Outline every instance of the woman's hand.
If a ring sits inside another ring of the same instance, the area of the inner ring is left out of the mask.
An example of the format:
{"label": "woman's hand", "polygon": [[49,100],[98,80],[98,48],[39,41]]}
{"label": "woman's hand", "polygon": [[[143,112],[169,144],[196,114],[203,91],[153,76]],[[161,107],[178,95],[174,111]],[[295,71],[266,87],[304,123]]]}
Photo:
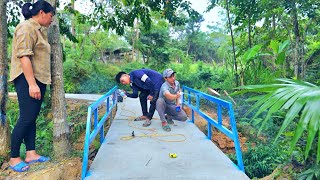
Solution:
{"label": "woman's hand", "polygon": [[29,86],[29,93],[30,97],[34,98],[35,99],[40,100],[41,98],[41,92],[39,87],[36,83],[36,85],[33,85]]}

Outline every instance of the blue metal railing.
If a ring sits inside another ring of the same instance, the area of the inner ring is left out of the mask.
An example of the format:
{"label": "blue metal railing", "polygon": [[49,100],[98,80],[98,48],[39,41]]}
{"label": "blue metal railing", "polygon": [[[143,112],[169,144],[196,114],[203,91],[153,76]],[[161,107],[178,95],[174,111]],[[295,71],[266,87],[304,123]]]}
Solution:
{"label": "blue metal railing", "polygon": [[[100,133],[100,143],[103,143],[105,135],[104,134],[104,124],[109,116],[111,120],[112,116],[112,111],[116,106],[117,100],[117,96],[116,92],[117,90],[117,86],[115,86],[107,93],[91,105],[88,108],[85,139],[84,145],[84,149],[82,167],[82,176],[81,178],[82,180],[91,173],[87,172],[88,165],[89,151],[89,147],[90,145],[93,141],[98,133]],[[102,118],[98,121],[98,108],[104,103],[106,103],[106,111]],[[91,123],[92,115],[94,116],[93,123],[93,129],[91,133]],[[112,104],[109,103],[111,102]]]}
{"label": "blue metal railing", "polygon": [[[192,110],[192,121],[194,124],[194,112],[196,112],[208,122],[208,132],[207,136],[211,141],[212,131],[212,126],[216,127],[218,129],[234,141],[238,166],[239,169],[244,172],[244,166],[242,158],[242,154],[240,146],[236,124],[236,119],[235,121],[232,105],[231,103],[220,99],[210,95],[204,93],[190,88],[186,86],[182,86],[183,94],[183,104],[189,106]],[[201,98],[203,98],[212,102],[216,104],[217,106],[217,119],[219,120],[216,120],[204,113],[200,108],[200,102]],[[223,126],[222,121],[222,108],[226,108],[228,110],[229,120],[230,118],[231,131],[227,128]],[[195,97],[195,101],[191,101],[191,97]],[[184,99],[186,95],[187,99]],[[195,105],[191,104],[195,102]]]}

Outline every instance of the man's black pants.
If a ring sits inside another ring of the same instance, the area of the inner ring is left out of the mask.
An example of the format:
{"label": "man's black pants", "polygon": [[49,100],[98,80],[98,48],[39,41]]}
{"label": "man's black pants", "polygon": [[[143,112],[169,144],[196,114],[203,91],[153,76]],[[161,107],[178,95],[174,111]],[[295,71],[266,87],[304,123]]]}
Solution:
{"label": "man's black pants", "polygon": [[30,97],[29,92],[29,86],[25,78],[24,74],[22,74],[14,80],[14,83],[17,94],[19,105],[20,115],[19,113],[19,118],[13,130],[11,137],[11,158],[15,158],[20,156],[20,147],[23,140],[26,145],[26,151],[35,150],[36,125],[36,120],[39,113],[46,89],[46,85],[36,80],[41,92],[41,99],[39,100]]}
{"label": "man's black pants", "polygon": [[150,91],[148,90],[143,90],[145,89],[141,90],[140,91],[139,98],[143,115],[147,117],[151,120],[153,117],[156,107],[156,103],[159,95],[159,91],[156,91],[154,96],[152,100],[151,102],[150,100],[150,104],[149,111],[148,113],[147,106],[147,98],[150,93]]}

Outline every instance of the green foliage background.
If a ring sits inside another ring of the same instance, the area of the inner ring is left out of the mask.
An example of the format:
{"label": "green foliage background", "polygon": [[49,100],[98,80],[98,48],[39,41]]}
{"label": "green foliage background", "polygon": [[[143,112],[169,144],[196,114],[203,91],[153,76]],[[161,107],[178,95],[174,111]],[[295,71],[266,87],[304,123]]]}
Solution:
{"label": "green foliage background", "polygon": [[[174,0],[170,1],[153,1],[125,0],[123,1],[90,1],[94,4],[93,13],[85,15],[69,6],[58,12],[60,21],[61,39],[64,57],[64,87],[66,93],[94,93],[103,94],[116,85],[114,77],[119,71],[129,72],[136,69],[149,68],[161,72],[166,68],[173,68],[177,73],[177,79],[184,85],[206,92],[208,87],[216,89],[222,94],[221,99],[231,100],[223,94],[223,89],[230,93],[234,91],[238,84],[243,85],[255,85],[260,84],[256,90],[243,95],[232,96],[238,104],[234,106],[239,131],[249,138],[248,145],[249,149],[244,154],[246,172],[251,178],[262,177],[269,174],[276,168],[289,164],[293,165],[292,178],[309,179],[320,177],[317,164],[320,156],[319,127],[318,107],[307,105],[312,100],[319,100],[318,89],[320,82],[320,50],[319,35],[320,3],[316,0],[302,0],[288,1],[284,0],[270,1],[226,1],[208,0],[208,11],[217,5],[230,13],[230,19],[223,19],[225,24],[208,27],[209,31],[203,32],[200,28],[204,18],[192,9],[187,1]],[[40,154],[47,155],[52,149],[51,145],[52,135],[52,123],[50,119],[50,97],[44,103],[38,119],[37,148],[41,149]],[[278,95],[276,78],[296,79],[300,78],[302,86],[289,85],[284,94],[289,94],[307,88],[309,101],[290,100],[302,107],[308,106],[308,110],[290,110],[286,108],[280,108],[281,104],[287,102],[287,95]],[[16,6],[6,11],[14,18],[8,20],[9,34],[8,49],[10,58],[11,46],[11,40],[14,28],[18,23],[19,8]],[[7,115],[12,128],[18,118],[17,104],[9,101]],[[74,128],[76,132],[73,138],[77,137],[83,129],[83,123],[78,123]],[[312,123],[303,120],[305,116],[314,115]],[[231,35],[233,35],[235,52],[232,51]],[[128,86],[118,85],[122,89],[131,90]],[[307,82],[311,83],[314,88],[306,87]],[[11,83],[8,91],[15,91]],[[265,92],[270,95],[261,100]],[[74,34],[69,30],[74,27]],[[46,127],[51,130],[45,132]],[[222,12],[224,18],[226,12]],[[292,152],[287,151],[290,147]],[[253,103],[258,100],[258,104]]]}

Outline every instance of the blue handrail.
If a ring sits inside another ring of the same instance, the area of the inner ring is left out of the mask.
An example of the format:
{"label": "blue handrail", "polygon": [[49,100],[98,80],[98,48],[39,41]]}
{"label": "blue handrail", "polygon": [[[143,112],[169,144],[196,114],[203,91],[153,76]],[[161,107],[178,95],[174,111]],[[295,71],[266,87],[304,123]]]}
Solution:
{"label": "blue handrail", "polygon": [[[104,124],[109,116],[110,116],[110,121],[112,117],[112,109],[116,107],[117,99],[117,86],[115,86],[108,92],[91,105],[88,108],[85,139],[84,146],[83,160],[82,165],[82,176],[81,178],[82,180],[90,174],[87,170],[88,166],[89,150],[90,145],[93,141],[98,133],[100,132],[100,143],[103,143],[104,139]],[[102,118],[98,121],[98,108],[104,103],[106,103],[106,111]],[[91,131],[91,125],[92,113],[94,116],[94,124],[92,132]],[[109,104],[111,100],[112,104]]]}
{"label": "blue handrail", "polygon": [[[242,153],[238,136],[238,133],[236,125],[236,121],[234,117],[234,113],[233,108],[231,103],[215,97],[196,90],[190,88],[186,86],[182,86],[183,94],[183,104],[189,106],[192,110],[192,121],[194,124],[194,112],[196,112],[206,120],[207,120],[208,124],[208,133],[207,137],[211,140],[211,136],[212,136],[211,130],[212,126],[216,127],[218,129],[234,141],[238,166],[238,167],[241,171],[245,172],[242,157]],[[202,111],[201,112],[200,106],[200,102],[201,98],[203,98],[212,102],[216,104],[217,106],[217,115],[218,121],[209,116]],[[222,121],[222,108],[226,108],[228,110],[229,120],[230,118],[231,131],[227,128],[223,126]],[[194,101],[191,101],[191,97],[195,97],[195,105],[193,105]],[[185,101],[185,97],[186,95],[187,99]]]}

